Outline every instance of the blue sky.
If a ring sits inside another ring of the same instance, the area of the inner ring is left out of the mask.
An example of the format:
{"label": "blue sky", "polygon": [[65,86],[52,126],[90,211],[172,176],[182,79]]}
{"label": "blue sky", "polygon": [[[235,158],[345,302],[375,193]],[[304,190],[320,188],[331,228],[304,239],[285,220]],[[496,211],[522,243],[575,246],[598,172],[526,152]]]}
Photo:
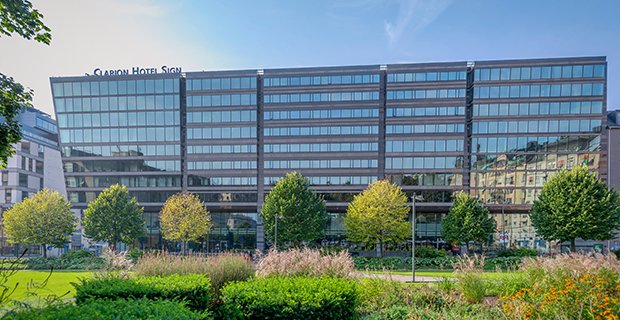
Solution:
{"label": "blue sky", "polygon": [[44,22],[52,29],[53,39],[50,47],[23,40],[17,36],[0,38],[0,70],[35,90],[34,106],[52,114],[49,77],[90,74],[96,68],[103,69],[141,67],[180,66],[186,71],[403,63],[540,58],[582,56],[608,56],[608,110],[620,108],[620,0],[595,1],[550,0],[544,1],[456,1],[442,0],[382,1],[368,0],[346,1],[187,1],[121,0],[32,0],[34,6],[45,15]]}

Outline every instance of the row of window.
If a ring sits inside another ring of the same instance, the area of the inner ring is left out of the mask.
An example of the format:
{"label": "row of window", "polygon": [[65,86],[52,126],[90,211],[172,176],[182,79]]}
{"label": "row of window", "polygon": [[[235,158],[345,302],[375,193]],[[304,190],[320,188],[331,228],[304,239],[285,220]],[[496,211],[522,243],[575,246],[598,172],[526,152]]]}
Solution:
{"label": "row of window", "polygon": [[42,161],[38,161],[34,159],[26,158],[28,157],[21,156],[21,168],[22,170],[26,170],[43,174],[43,163]]}
{"label": "row of window", "polygon": [[272,161],[264,160],[264,169],[304,169],[309,168],[316,169],[339,168],[377,168],[378,164],[378,160],[374,159],[339,159],[335,160],[274,160]]}
{"label": "row of window", "polygon": [[242,138],[256,138],[256,127],[227,127],[223,128],[187,128],[187,139],[224,139],[235,138],[233,139]]}
{"label": "row of window", "polygon": [[588,154],[582,153],[572,153],[570,154],[511,154],[477,155],[472,156],[472,170],[553,170],[565,168],[571,168],[576,165],[586,164],[589,169],[598,169],[600,156],[599,154],[592,153]]}
{"label": "row of window", "polygon": [[580,96],[602,96],[604,93],[604,83],[575,83],[571,84],[536,85],[494,86],[474,87],[474,99],[520,98],[539,97],[557,97]]}
{"label": "row of window", "polygon": [[193,162],[189,161],[188,164],[188,170],[207,170],[230,169],[257,169],[257,161],[197,161]]}
{"label": "row of window", "polygon": [[199,79],[187,79],[186,83],[187,91],[212,90],[246,89],[252,89],[256,88],[256,77],[234,77],[232,78],[221,78]]}
{"label": "row of window", "polygon": [[450,72],[428,72],[408,73],[404,73],[388,74],[387,83],[395,82],[407,82],[430,81],[446,81],[467,80],[467,75],[466,71],[454,71]]}
{"label": "row of window", "polygon": [[165,141],[176,142],[180,141],[180,131],[179,127],[159,127],[157,128],[123,128],[101,129],[82,129],[60,130],[60,139],[64,144],[72,143],[127,142],[163,142]]}
{"label": "row of window", "polygon": [[177,144],[173,144],[169,145],[130,145],[98,146],[69,146],[61,148],[64,157],[116,157],[151,156],[180,156],[181,152],[181,147]]}
{"label": "row of window", "polygon": [[417,140],[415,141],[409,140],[407,141],[386,141],[386,148],[385,152],[391,153],[392,152],[450,152],[463,151],[463,140]]}
{"label": "row of window", "polygon": [[427,116],[454,116],[465,115],[465,107],[421,107],[417,108],[386,108],[386,117],[394,117]]}
{"label": "row of window", "polygon": [[516,171],[510,172],[496,171],[498,172],[474,173],[471,174],[470,186],[473,187],[543,187],[548,178],[558,172],[556,171]]}
{"label": "row of window", "polygon": [[90,188],[95,187],[108,188],[113,185],[118,184],[128,187],[182,187],[182,176],[119,176],[91,177],[77,176],[79,177],[68,176],[66,179],[66,186],[70,188],[75,188],[79,187]]}
{"label": "row of window", "polygon": [[255,122],[256,120],[257,111],[253,110],[245,110],[243,111],[214,111],[192,112],[187,112],[187,123],[209,123],[232,122]]}
{"label": "row of window", "polygon": [[386,174],[386,179],[395,184],[402,186],[462,186],[462,174],[446,173],[432,173],[420,174],[396,173],[394,174]]}
{"label": "row of window", "polygon": [[474,72],[474,81],[487,81],[510,80],[551,79],[555,79],[605,77],[605,65],[574,65],[572,66],[556,66],[512,68],[494,68],[476,69]]}
{"label": "row of window", "polygon": [[274,128],[264,128],[264,136],[289,136],[322,135],[346,135],[369,134],[378,134],[378,126],[336,126],[332,127],[296,127]]}
{"label": "row of window", "polygon": [[[377,176],[308,176],[304,178],[307,178],[311,185],[367,185],[377,180]],[[274,185],[284,177],[264,177],[264,185]]]}
{"label": "row of window", "polygon": [[[191,192],[199,196],[199,199],[204,202],[257,202],[257,193],[207,193]],[[247,214],[247,213],[243,215],[254,216],[257,214]],[[189,177],[191,182],[192,177]]]}
{"label": "row of window", "polygon": [[[129,197],[133,197],[140,203],[164,203],[168,198],[182,190],[177,191],[145,191],[147,192],[139,191],[129,191]],[[95,201],[101,191],[93,192],[85,192],[68,192],[70,201],[73,203],[89,203]]]}
{"label": "row of window", "polygon": [[264,95],[264,103],[285,103],[308,102],[328,102],[351,101],[358,101],[379,100],[379,94],[378,90],[373,92],[348,92],[326,93],[315,93],[293,94],[286,94]]}
{"label": "row of window", "polygon": [[55,97],[86,96],[109,95],[143,94],[164,93],[179,93],[179,79],[140,79],[136,80],[104,81],[75,82],[53,83],[52,86]]}
{"label": "row of window", "polygon": [[417,99],[425,99],[448,98],[462,98],[466,97],[466,89],[440,89],[436,90],[432,90],[409,90],[391,91],[387,91],[386,96],[387,100]]}
{"label": "row of window", "polygon": [[55,123],[50,121],[54,121],[52,120],[48,121],[37,117],[36,121],[36,125],[43,128],[53,132],[56,133],[57,133],[57,127]]}
{"label": "row of window", "polygon": [[385,169],[462,169],[463,165],[463,156],[457,157],[386,157],[386,165]]}
{"label": "row of window", "polygon": [[355,84],[380,83],[380,74],[371,74],[369,75],[348,75],[326,76],[304,77],[295,77],[263,78],[263,85],[266,87],[289,86],[299,86],[320,85]]}
{"label": "row of window", "polygon": [[304,144],[264,144],[264,153],[278,153],[301,152],[353,152],[378,151],[378,143],[326,143]]}
{"label": "row of window", "polygon": [[571,102],[533,103],[493,104],[475,104],[473,107],[473,116],[496,116],[519,115],[541,115],[572,114],[598,114],[602,113],[603,103],[602,101],[582,101],[584,102],[575,101]]}
{"label": "row of window", "polygon": [[256,94],[225,94],[223,95],[201,95],[187,96],[187,107],[201,107],[224,106],[256,106]]}
{"label": "row of window", "polygon": [[208,177],[190,176],[188,179],[188,186],[213,186],[242,185],[257,185],[257,177]]}
{"label": "row of window", "polygon": [[136,172],[159,171],[181,171],[181,161],[176,160],[154,161],[132,160],[127,160],[123,161],[88,161],[64,162],[64,168],[65,172]]}
{"label": "row of window", "polygon": [[574,120],[543,120],[521,121],[504,121],[472,122],[472,134],[478,134],[513,133],[551,133],[584,132],[601,132],[601,119],[576,119]]}
{"label": "row of window", "polygon": [[425,125],[386,125],[386,134],[399,134],[422,133],[460,133],[464,132],[464,124],[429,124]]}
{"label": "row of window", "polygon": [[85,112],[137,110],[149,110],[180,109],[180,101],[178,95],[145,95],[140,96],[104,97],[80,98],[55,98],[56,111],[59,113],[66,112]]}
{"label": "row of window", "polygon": [[58,123],[61,128],[100,127],[108,127],[147,126],[167,126],[180,125],[180,113],[177,111],[159,111],[155,112],[121,112],[99,113],[88,113],[58,114]]}
{"label": "row of window", "polygon": [[301,119],[318,119],[341,118],[358,118],[379,117],[379,109],[333,109],[331,110],[301,110],[279,111],[268,111],[264,112],[264,120],[278,120]]}
{"label": "row of window", "polygon": [[600,136],[591,135],[589,136],[567,136],[515,137],[472,138],[472,152],[476,153],[515,152],[558,152],[581,151],[596,151],[600,149]]}
{"label": "row of window", "polygon": [[191,145],[187,146],[188,154],[208,154],[231,153],[257,153],[257,144],[252,145]]}
{"label": "row of window", "polygon": [[477,197],[480,202],[499,205],[503,203],[508,204],[532,204],[536,200],[541,189],[536,189],[532,188],[526,189],[521,188],[517,189],[470,189],[470,193],[473,197]]}

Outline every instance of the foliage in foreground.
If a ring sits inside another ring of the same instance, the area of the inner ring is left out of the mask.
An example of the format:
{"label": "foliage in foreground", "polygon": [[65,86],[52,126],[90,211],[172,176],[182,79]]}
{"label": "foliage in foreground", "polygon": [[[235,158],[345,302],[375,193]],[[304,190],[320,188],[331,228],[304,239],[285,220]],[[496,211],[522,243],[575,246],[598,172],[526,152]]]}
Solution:
{"label": "foliage in foreground", "polygon": [[588,171],[587,165],[573,167],[570,171],[565,169],[552,175],[545,184],[534,203],[531,210],[530,216],[537,235],[548,241],[571,241],[571,251],[575,252],[575,239],[580,238],[586,240],[610,240],[614,238],[620,228],[620,196],[614,188],[608,189],[608,185],[598,178],[596,173]]}
{"label": "foliage in foreground", "polygon": [[37,308],[22,312],[10,313],[3,319],[14,320],[29,320],[33,319],[44,320],[54,320],[61,319],[66,320],[115,319],[122,320],[126,319],[179,320],[208,319],[207,314],[192,311],[181,302],[171,301],[166,300],[160,301],[155,301],[144,298],[136,300],[127,300],[123,299],[115,300],[95,300],[88,303],[77,305],[70,304],[58,306],[52,306],[40,309]]}
{"label": "foliage in foreground", "polygon": [[357,319],[356,307],[358,298],[355,281],[340,278],[320,277],[291,277],[287,278],[275,277],[256,278],[243,282],[232,283],[222,289],[222,297],[227,314],[226,319]]}
{"label": "foliage in foreground", "polygon": [[250,257],[244,254],[236,254],[228,253],[215,256],[205,257],[197,255],[182,256],[178,255],[171,255],[164,252],[148,253],[139,258],[134,267],[135,274],[138,276],[156,276],[163,277],[173,275],[182,275],[199,274],[207,276],[211,279],[211,284],[214,294],[217,295],[222,287],[227,283],[233,281],[244,281],[253,276],[255,272]]}
{"label": "foliage in foreground", "polygon": [[346,251],[331,254],[320,251],[304,248],[302,249],[294,249],[283,251],[270,250],[267,255],[260,260],[258,267],[258,275],[263,277],[272,275],[285,277],[296,276],[323,276],[349,278],[355,271],[353,261]]}
{"label": "foliage in foreground", "polygon": [[146,298],[152,300],[164,299],[162,300],[185,301],[188,307],[195,310],[206,310],[210,301],[210,283],[209,279],[201,275],[172,275],[165,277],[141,277],[129,279],[124,279],[113,277],[102,277],[85,280],[81,279],[79,283],[72,283],[76,290],[75,300],[78,305],[88,303],[92,300],[103,299],[113,300],[126,299],[135,299]]}

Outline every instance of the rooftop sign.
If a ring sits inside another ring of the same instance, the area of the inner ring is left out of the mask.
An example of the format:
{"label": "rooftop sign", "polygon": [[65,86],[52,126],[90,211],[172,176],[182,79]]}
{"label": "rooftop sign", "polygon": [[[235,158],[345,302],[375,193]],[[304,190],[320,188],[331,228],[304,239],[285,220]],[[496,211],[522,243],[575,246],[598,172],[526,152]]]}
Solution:
{"label": "rooftop sign", "polygon": [[[119,69],[103,70],[99,68],[94,69],[92,76],[107,76],[126,75],[156,74],[160,73],[169,74],[180,74],[183,68],[179,67],[168,67],[164,65],[160,69],[154,68],[147,68],[133,67],[130,69]],[[87,74],[86,75],[90,76],[92,75]]]}

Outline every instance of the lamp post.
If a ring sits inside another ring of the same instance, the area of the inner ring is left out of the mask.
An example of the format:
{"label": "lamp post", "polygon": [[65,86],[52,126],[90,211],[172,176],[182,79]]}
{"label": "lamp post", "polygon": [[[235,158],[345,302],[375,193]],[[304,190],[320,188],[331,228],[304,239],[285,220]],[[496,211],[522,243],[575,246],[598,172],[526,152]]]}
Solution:
{"label": "lamp post", "polygon": [[423,200],[423,196],[418,196],[414,193],[412,196],[412,280],[415,284],[415,230],[416,210],[416,199],[421,200]]}

